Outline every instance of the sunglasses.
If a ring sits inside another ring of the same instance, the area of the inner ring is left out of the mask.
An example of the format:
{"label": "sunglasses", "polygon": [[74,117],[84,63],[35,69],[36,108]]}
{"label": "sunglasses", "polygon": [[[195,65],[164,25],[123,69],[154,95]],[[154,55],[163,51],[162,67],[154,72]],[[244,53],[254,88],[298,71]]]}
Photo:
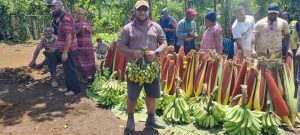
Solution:
{"label": "sunglasses", "polygon": [[149,10],[147,7],[143,6],[139,8],[136,10],[139,12],[145,11],[144,12],[150,11]]}

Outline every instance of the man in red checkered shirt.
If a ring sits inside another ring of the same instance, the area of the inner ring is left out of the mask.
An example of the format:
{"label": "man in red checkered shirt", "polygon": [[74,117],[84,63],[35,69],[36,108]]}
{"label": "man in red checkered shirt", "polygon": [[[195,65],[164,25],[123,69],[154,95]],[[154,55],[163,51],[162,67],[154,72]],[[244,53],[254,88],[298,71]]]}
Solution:
{"label": "man in red checkered shirt", "polygon": [[61,56],[61,59],[63,66],[64,75],[66,87],[68,89],[60,89],[61,92],[65,92],[66,97],[67,96],[72,95],[80,93],[81,89],[78,74],[76,67],[76,60],[75,62],[76,52],[77,48],[78,48],[76,35],[75,30],[75,24],[73,19],[69,13],[65,11],[62,2],[58,0],[54,0],[47,6],[50,8],[53,15],[53,21],[57,30],[57,44],[59,48]]}

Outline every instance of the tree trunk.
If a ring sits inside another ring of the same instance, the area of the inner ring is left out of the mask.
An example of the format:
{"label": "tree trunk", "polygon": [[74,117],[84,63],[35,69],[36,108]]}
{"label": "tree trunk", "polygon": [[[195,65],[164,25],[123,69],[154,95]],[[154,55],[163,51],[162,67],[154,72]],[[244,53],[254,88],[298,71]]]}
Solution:
{"label": "tree trunk", "polygon": [[150,11],[149,16],[152,21],[152,0],[147,1],[149,2],[149,7]]}
{"label": "tree trunk", "polygon": [[37,28],[36,21],[31,22],[33,23],[33,31],[34,37],[33,35],[35,41],[36,40],[38,39],[38,33]]}
{"label": "tree trunk", "polygon": [[218,11],[217,10],[217,0],[214,0],[214,12]]}

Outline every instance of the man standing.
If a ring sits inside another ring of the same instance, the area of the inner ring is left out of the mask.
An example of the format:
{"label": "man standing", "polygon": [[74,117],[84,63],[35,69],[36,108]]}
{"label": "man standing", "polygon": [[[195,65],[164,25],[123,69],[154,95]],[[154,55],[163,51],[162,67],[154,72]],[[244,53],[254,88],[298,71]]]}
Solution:
{"label": "man standing", "polygon": [[178,39],[178,41],[175,47],[177,53],[180,47],[180,46],[184,46],[184,51],[186,55],[190,50],[191,50],[196,48],[195,43],[195,39],[198,37],[196,23],[194,20],[195,17],[197,13],[197,11],[191,8],[190,8],[186,10],[186,17],[183,19],[179,21],[176,31],[176,35]]}
{"label": "man standing", "polygon": [[[56,40],[56,36],[53,33],[53,29],[51,28],[45,28],[44,31],[44,37],[41,38],[39,44],[36,49],[33,56],[32,60],[29,64],[30,67],[39,67],[44,65],[48,65],[51,77],[51,86],[54,87],[58,87],[58,84],[56,80],[56,67],[60,62],[59,52],[58,47],[56,44],[57,38]],[[45,56],[45,60],[40,64],[36,65],[36,60],[40,52],[44,47],[45,49],[45,51],[43,52]]]}
{"label": "man standing", "polygon": [[232,34],[238,49],[241,50],[242,59],[245,56],[251,56],[251,41],[252,39],[255,22],[254,17],[252,16],[246,15],[245,10],[243,6],[239,6],[236,8],[236,12],[235,15],[237,19],[235,21],[232,26]]}
{"label": "man standing", "polygon": [[[120,52],[125,54],[128,58],[127,60],[129,61],[137,59],[144,57],[143,56],[142,48],[147,48],[148,50],[146,56],[147,61],[156,61],[160,54],[166,49],[167,45],[166,39],[164,35],[161,27],[157,23],[153,22],[149,19],[149,6],[148,2],[143,0],[138,0],[135,5],[135,11],[136,19],[130,23],[125,26],[122,31],[120,37],[118,41],[118,48]],[[134,114],[136,103],[141,91],[142,87],[144,87],[146,94],[146,102],[148,117],[146,121],[145,126],[149,126],[155,128],[164,128],[166,127],[156,122],[155,117],[154,118],[155,112],[155,99],[160,97],[159,74],[156,79],[151,83],[146,83],[141,86],[134,82],[127,79],[128,95],[128,106],[127,110],[128,116],[127,125],[125,130],[131,132],[135,131]]]}
{"label": "man standing", "polygon": [[52,15],[58,17],[58,26],[57,33],[58,31],[57,39],[58,37],[57,42],[59,49],[63,66],[64,75],[66,86],[67,89],[61,90],[59,91],[63,92],[67,92],[64,94],[67,96],[76,94],[80,93],[81,89],[75,62],[76,51],[78,47],[75,29],[75,24],[70,14],[65,11],[62,2],[58,0],[54,0],[47,6],[51,8]]}
{"label": "man standing", "polygon": [[167,8],[164,8],[161,12],[160,25],[163,29],[164,33],[165,33],[168,45],[175,45],[176,37],[176,32],[177,22],[173,17],[169,15],[169,12]]}
{"label": "man standing", "polygon": [[290,39],[289,28],[288,23],[284,20],[280,18],[278,18],[280,9],[279,5],[277,3],[273,3],[269,5],[268,10],[268,16],[264,18],[257,22],[254,28],[254,35],[252,43],[252,54],[255,56],[265,56],[268,58],[274,58],[281,59],[282,57],[282,53],[281,53],[283,41],[286,42],[283,44],[288,44]]}
{"label": "man standing", "polygon": [[288,50],[290,48],[294,55],[295,55],[297,50],[300,43],[299,41],[300,37],[300,26],[299,22],[295,21],[297,20],[292,20],[290,13],[286,11],[285,11],[280,14],[280,18],[284,19],[285,20],[289,23],[289,27],[291,36],[290,46],[289,45],[285,45],[286,47],[290,47],[286,49],[285,50],[283,53],[285,57]]}
{"label": "man standing", "polygon": [[107,50],[110,46],[106,43],[102,40],[104,39],[98,38],[96,40],[97,42],[94,46],[94,51],[95,49],[97,59],[105,59],[105,58],[107,51]]}

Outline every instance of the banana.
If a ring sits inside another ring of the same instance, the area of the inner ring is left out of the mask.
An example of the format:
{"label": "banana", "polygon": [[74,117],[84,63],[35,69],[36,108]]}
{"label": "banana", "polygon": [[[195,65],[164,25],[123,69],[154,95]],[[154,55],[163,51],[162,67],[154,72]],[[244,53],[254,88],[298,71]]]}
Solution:
{"label": "banana", "polygon": [[236,122],[238,118],[239,119],[241,116],[242,110],[240,109],[238,109],[236,114],[231,120],[232,122]]}
{"label": "banana", "polygon": [[211,115],[208,117],[210,118],[209,123],[209,127],[212,128],[215,126],[215,121],[213,116]]}
{"label": "banana", "polygon": [[267,115],[266,121],[266,125],[269,127],[272,126],[271,119],[270,115]]}
{"label": "banana", "polygon": [[231,133],[230,131],[230,134],[235,135],[241,132],[241,128],[240,127],[236,127]]}
{"label": "banana", "polygon": [[240,109],[240,113],[238,119],[233,121],[235,121],[237,123],[243,122],[241,121],[243,120],[245,116],[245,112],[246,112],[244,109]]}

